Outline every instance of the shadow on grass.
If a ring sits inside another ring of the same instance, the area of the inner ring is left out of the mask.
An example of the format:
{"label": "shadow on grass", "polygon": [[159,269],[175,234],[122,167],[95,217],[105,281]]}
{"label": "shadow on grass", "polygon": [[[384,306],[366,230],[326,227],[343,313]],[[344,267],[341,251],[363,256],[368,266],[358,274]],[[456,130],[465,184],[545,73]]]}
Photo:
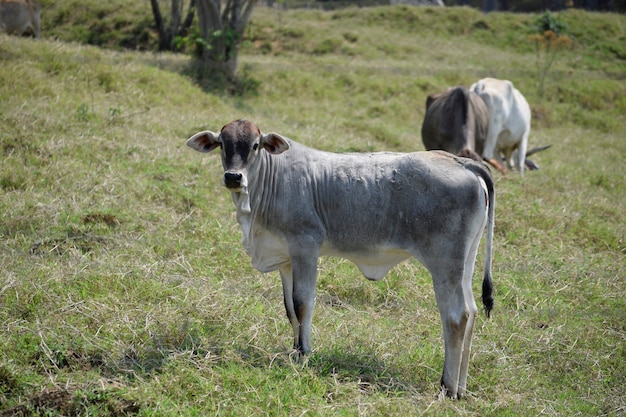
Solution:
{"label": "shadow on grass", "polygon": [[374,353],[359,353],[332,351],[330,352],[319,352],[312,355],[308,362],[308,367],[314,369],[320,377],[331,377],[340,383],[357,384],[360,391],[367,394],[376,392],[388,394],[407,392],[423,392],[428,389],[427,380],[417,380],[412,377],[408,378],[401,370],[377,357]]}
{"label": "shadow on grass", "polygon": [[393,361],[385,360],[374,352],[359,348],[352,350],[342,347],[317,352],[300,359],[295,352],[285,346],[272,346],[264,347],[248,344],[244,345],[227,343],[219,336],[220,330],[215,328],[216,334],[210,335],[206,332],[198,333],[189,330],[180,340],[170,334],[151,335],[152,342],[139,349],[133,348],[127,351],[114,367],[108,369],[109,375],[114,378],[121,376],[132,379],[160,373],[167,368],[170,362],[180,359],[194,363],[198,366],[228,368],[235,366],[254,368],[261,372],[272,369],[281,374],[304,369],[321,379],[333,380],[338,384],[356,385],[363,394],[380,393],[387,395],[396,395],[402,393],[423,393],[432,389],[432,384],[440,375],[433,375],[434,369],[418,366],[410,370],[399,368]]}
{"label": "shadow on grass", "polygon": [[430,391],[434,380],[432,369],[420,366],[410,370],[403,369],[393,362],[383,359],[373,351],[357,347],[353,351],[341,346],[318,352],[299,360],[292,351],[283,346],[260,347],[252,344],[236,345],[226,342],[226,338],[219,326],[199,330],[182,323],[180,333],[166,328],[130,345],[117,357],[93,347],[74,345],[70,342],[46,345],[47,353],[33,356],[33,363],[39,365],[41,374],[53,374],[61,371],[86,375],[94,375],[104,386],[85,384],[76,389],[56,385],[43,391],[31,392],[25,380],[10,369],[0,368],[0,381],[11,387],[13,400],[4,409],[0,406],[0,417],[7,415],[32,415],[49,412],[67,415],[79,415],[81,410],[89,408],[104,411],[110,415],[135,415],[145,405],[145,401],[125,394],[122,388],[133,381],[142,381],[156,375],[166,375],[171,364],[178,362],[184,368],[190,365],[195,368],[253,368],[260,374],[271,372],[274,378],[284,379],[285,375],[304,372],[328,386],[331,393],[333,386],[351,387],[364,395],[381,395],[389,397],[412,395],[420,396]]}
{"label": "shadow on grass", "polygon": [[249,345],[245,349],[237,351],[239,358],[225,358],[219,364],[220,366],[232,360],[236,361],[241,360],[247,365],[260,369],[273,368],[283,369],[298,368],[307,369],[321,379],[332,379],[337,384],[356,385],[363,394],[381,393],[385,395],[396,395],[404,393],[421,394],[432,389],[432,383],[440,377],[433,369],[424,367],[415,367],[407,376],[407,370],[401,369],[394,364],[381,358],[374,352],[361,349],[357,351],[340,348],[318,351],[300,359],[295,351],[277,347],[273,349],[276,353],[268,355],[265,351]]}
{"label": "shadow on grass", "polygon": [[218,71],[209,71],[206,66],[196,60],[191,59],[187,65],[182,68],[181,74],[193,80],[204,92],[216,95],[226,95],[234,97],[240,97],[257,96],[260,83],[258,80],[252,77],[252,68],[248,65],[243,65],[238,71],[236,75],[232,77]]}

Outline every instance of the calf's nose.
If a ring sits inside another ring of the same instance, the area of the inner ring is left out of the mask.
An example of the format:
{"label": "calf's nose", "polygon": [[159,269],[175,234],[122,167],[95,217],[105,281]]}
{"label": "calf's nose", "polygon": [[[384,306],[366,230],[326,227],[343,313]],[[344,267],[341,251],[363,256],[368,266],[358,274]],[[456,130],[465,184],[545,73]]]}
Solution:
{"label": "calf's nose", "polygon": [[224,175],[224,183],[226,187],[230,189],[235,188],[239,188],[241,187],[242,177],[243,177],[241,173],[237,173],[227,172]]}

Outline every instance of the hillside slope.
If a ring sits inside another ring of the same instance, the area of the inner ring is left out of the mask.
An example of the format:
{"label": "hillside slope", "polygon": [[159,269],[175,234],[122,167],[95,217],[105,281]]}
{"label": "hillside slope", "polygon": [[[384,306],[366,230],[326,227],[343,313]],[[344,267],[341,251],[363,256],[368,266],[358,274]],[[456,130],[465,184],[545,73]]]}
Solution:
{"label": "hillside slope", "polygon": [[[203,90],[187,74],[187,56],[97,48],[47,33],[40,42],[0,35],[0,415],[495,415],[610,415],[622,413],[626,404],[625,317],[626,145],[624,61],[619,48],[605,45],[624,38],[624,16],[571,13],[563,14],[577,34],[576,48],[557,57],[542,100],[538,98],[536,56],[525,35],[534,15],[481,15],[465,8],[447,11],[391,7],[330,12],[257,10],[241,55],[242,89],[238,95]],[[202,129],[218,130],[233,118],[251,118],[265,131],[276,131],[311,146],[332,151],[423,150],[419,134],[426,96],[448,86],[469,83],[488,75],[511,79],[527,97],[534,113],[530,145],[552,144],[553,148],[535,157],[541,171],[503,177],[497,173],[496,237],[494,244],[495,308],[492,319],[478,318],[470,368],[469,399],[458,402],[437,400],[443,352],[439,319],[428,272],[416,262],[401,263],[380,283],[366,281],[350,263],[335,259],[321,259],[313,337],[314,353],[305,365],[290,361],[291,330],[284,315],[279,277],[254,271],[243,251],[230,197],[221,185],[221,166],[217,155],[202,157],[185,147],[185,138]]]}

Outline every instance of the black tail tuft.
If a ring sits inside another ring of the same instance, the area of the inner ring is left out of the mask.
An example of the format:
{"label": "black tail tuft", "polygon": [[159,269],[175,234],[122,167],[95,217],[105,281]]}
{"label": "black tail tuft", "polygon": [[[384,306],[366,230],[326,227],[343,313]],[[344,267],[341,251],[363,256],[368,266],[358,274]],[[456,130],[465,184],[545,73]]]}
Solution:
{"label": "black tail tuft", "polygon": [[493,308],[494,304],[493,291],[493,286],[491,276],[486,273],[482,285],[482,301],[488,318],[490,317],[490,313]]}

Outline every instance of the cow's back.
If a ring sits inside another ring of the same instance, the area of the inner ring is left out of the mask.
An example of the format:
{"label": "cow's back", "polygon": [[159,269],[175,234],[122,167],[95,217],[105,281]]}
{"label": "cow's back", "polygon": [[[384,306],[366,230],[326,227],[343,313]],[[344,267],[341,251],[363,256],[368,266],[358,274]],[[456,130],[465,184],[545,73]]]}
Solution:
{"label": "cow's back", "polygon": [[484,203],[476,175],[465,168],[463,164],[474,163],[444,152],[419,152],[408,154],[382,153],[366,154],[333,154],[318,151],[293,143],[289,152],[271,158],[273,169],[266,171],[264,183],[271,184],[272,199],[254,198],[267,204],[261,211],[272,215],[258,218],[272,233],[299,240],[304,236],[325,246],[330,254],[342,255],[350,259],[349,253],[374,253],[387,246],[408,252],[418,247],[427,251],[429,240],[451,235],[453,229],[459,232],[467,222],[462,217],[471,212],[468,208],[472,206],[478,207]]}

